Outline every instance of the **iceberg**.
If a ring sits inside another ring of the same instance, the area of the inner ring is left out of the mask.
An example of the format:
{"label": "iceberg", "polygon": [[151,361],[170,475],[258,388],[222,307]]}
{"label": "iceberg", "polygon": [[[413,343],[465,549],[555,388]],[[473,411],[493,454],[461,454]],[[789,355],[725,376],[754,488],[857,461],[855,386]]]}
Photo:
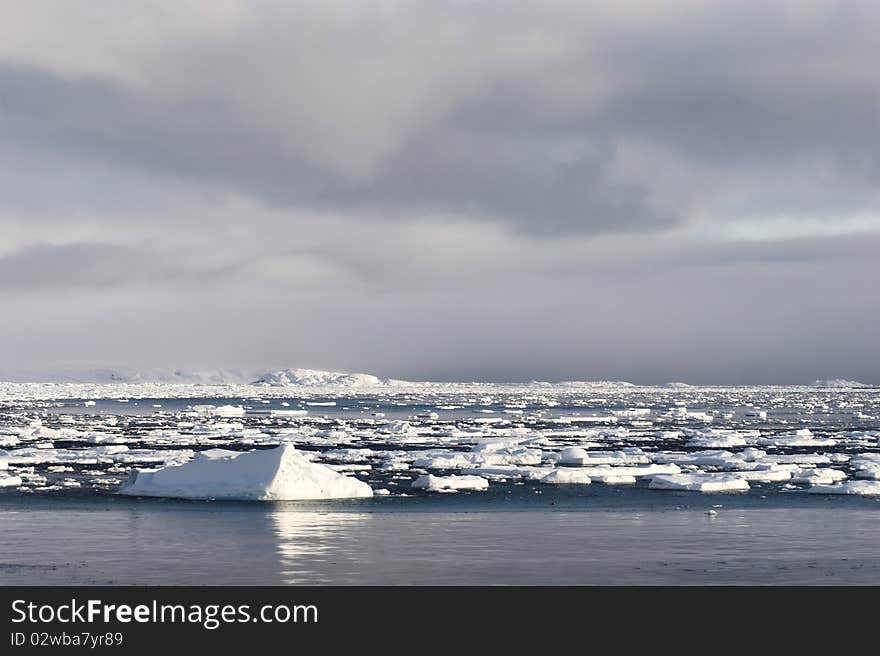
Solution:
{"label": "iceberg", "polygon": [[119,490],[122,495],[197,499],[256,500],[265,501],[361,498],[374,496],[372,490],[366,483],[338,473],[325,465],[314,463],[291,445],[283,444],[273,449],[242,452],[213,449],[199,453],[194,459],[182,465],[170,466],[157,470],[135,470]]}

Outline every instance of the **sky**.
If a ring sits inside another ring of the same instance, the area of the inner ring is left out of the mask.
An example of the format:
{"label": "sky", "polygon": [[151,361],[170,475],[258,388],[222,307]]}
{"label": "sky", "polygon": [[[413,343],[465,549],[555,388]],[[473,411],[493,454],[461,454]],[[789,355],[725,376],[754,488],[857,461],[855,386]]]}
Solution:
{"label": "sky", "polygon": [[444,380],[614,380],[719,384],[802,383],[835,376],[880,384],[880,39],[880,4],[872,1],[559,1],[284,1],[0,0],[0,368],[4,371],[81,367],[276,368],[296,366],[361,371],[397,378]]}

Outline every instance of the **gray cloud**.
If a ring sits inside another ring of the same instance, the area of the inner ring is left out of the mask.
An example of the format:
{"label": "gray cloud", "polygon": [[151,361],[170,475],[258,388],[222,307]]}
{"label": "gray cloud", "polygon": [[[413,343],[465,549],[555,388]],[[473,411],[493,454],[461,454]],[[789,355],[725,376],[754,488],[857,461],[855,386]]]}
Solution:
{"label": "gray cloud", "polygon": [[[58,3],[53,22],[31,3],[10,3],[0,35],[0,286],[4,307],[41,328],[30,333],[15,323],[0,329],[0,358],[71,358],[64,343],[76,339],[84,365],[128,364],[133,343],[149,365],[164,357],[170,366],[312,365],[372,369],[389,376],[532,378],[628,377],[635,380],[770,381],[839,376],[880,380],[869,327],[880,314],[864,281],[877,276],[880,82],[875,70],[880,9],[875,3],[807,1],[760,6],[737,3],[435,3],[229,3],[201,5]],[[118,29],[95,30],[95,11]]]}
{"label": "gray cloud", "polygon": [[[591,26],[589,13],[562,3],[532,26],[532,14],[503,19],[486,6],[479,11],[443,12],[428,4],[412,5],[399,19],[436,47],[403,37],[393,21],[377,21],[352,8],[351,22],[318,11],[293,14],[266,6],[257,27],[244,28],[234,38],[191,41],[145,57],[146,83],[9,65],[0,71],[6,141],[166,176],[234,189],[278,206],[348,212],[369,209],[388,218],[422,212],[450,212],[509,222],[525,232],[554,234],[653,231],[686,221],[693,206],[733,214],[794,208],[801,211],[862,209],[876,201],[879,83],[871,72],[872,34],[880,12],[870,4],[805,22],[781,7],[706,10],[677,29],[614,22],[602,33]],[[689,189],[659,189],[654,167],[627,171],[618,160],[621,146],[663,147],[669,164],[689,169]],[[785,174],[816,162],[825,165],[830,184],[819,194],[814,176],[802,175],[797,185]],[[716,202],[718,182],[706,173],[728,176],[728,187],[750,187],[747,196],[728,204]],[[483,34],[485,55],[446,50]],[[295,41],[311,27],[324,29],[307,47]],[[530,38],[550,42],[530,56]],[[489,16],[498,19],[496,31],[484,32]],[[444,32],[450,23],[463,35],[453,39]],[[690,196],[692,207],[672,202]],[[522,54],[510,46],[521,40]]]}
{"label": "gray cloud", "polygon": [[190,277],[193,273],[170,265],[154,254],[131,247],[105,244],[78,243],[59,245],[41,244],[22,249],[0,257],[0,289],[43,291],[56,289],[121,287],[139,283],[158,282],[173,280],[179,283]]}

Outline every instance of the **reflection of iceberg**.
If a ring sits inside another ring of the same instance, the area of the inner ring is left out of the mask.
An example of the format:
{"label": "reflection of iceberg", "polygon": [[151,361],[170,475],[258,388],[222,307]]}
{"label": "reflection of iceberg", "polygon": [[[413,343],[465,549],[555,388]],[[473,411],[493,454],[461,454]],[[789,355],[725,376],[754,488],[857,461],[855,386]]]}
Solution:
{"label": "reflection of iceberg", "polygon": [[[280,561],[280,572],[283,583],[290,584],[341,582],[345,575],[345,560],[354,563],[358,552],[356,537],[362,532],[363,524],[370,518],[370,514],[334,512],[330,513],[285,511],[278,511],[271,515],[278,542],[277,548]],[[357,568],[353,567],[355,575]],[[328,564],[333,566],[332,571]]]}
{"label": "reflection of iceberg", "polygon": [[330,499],[372,497],[372,489],[364,482],[340,474],[325,465],[314,463],[291,445],[285,444],[273,449],[242,452],[213,449],[198,454],[195,459],[183,465],[166,467],[155,471],[137,470],[119,492],[127,495],[187,498],[192,499],[281,500]]}

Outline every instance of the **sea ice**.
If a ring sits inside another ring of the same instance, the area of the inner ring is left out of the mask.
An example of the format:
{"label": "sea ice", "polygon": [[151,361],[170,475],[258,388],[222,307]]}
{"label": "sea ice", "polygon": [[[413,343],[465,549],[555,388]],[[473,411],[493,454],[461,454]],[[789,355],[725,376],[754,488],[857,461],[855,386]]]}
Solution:
{"label": "sea ice", "polygon": [[479,491],[488,489],[489,484],[488,480],[482,477],[473,475],[456,476],[456,475],[442,477],[428,474],[420,477],[411,483],[411,487],[415,489],[423,489],[430,492],[451,492],[469,490],[475,490]]}
{"label": "sea ice", "polygon": [[217,407],[213,410],[213,414],[222,417],[243,417],[246,413],[245,409],[241,406],[226,405]]}
{"label": "sea ice", "polygon": [[698,473],[691,474],[656,475],[651,478],[649,488],[659,490],[681,490],[705,492],[740,491],[749,490],[749,484],[745,479],[738,475],[723,473]]}
{"label": "sea ice", "polygon": [[850,481],[832,484],[815,485],[807,490],[810,494],[840,494],[870,496],[880,495],[880,481],[870,480],[860,480],[858,481]]}
{"label": "sea ice", "polygon": [[582,470],[574,468],[559,468],[542,478],[540,482],[546,484],[591,484],[591,478]]}
{"label": "sea ice", "polygon": [[22,483],[22,479],[18,476],[2,475],[4,476],[0,476],[0,487],[19,487]]}

